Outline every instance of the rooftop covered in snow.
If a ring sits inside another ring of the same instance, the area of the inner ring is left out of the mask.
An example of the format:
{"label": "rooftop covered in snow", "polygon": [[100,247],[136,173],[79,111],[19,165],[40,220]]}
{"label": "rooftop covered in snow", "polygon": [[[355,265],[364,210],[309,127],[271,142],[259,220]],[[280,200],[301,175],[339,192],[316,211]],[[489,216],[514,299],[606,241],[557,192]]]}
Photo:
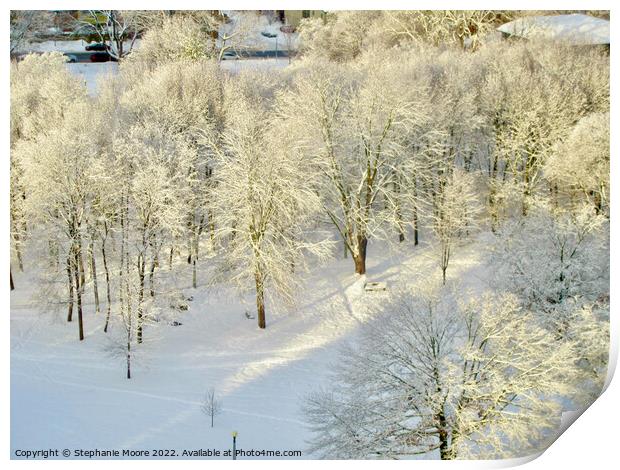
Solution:
{"label": "rooftop covered in snow", "polygon": [[531,39],[545,39],[565,42],[576,45],[599,45],[610,44],[609,21],[582,14],[572,14],[568,15],[534,16],[520,18],[504,24],[496,29],[506,35]]}

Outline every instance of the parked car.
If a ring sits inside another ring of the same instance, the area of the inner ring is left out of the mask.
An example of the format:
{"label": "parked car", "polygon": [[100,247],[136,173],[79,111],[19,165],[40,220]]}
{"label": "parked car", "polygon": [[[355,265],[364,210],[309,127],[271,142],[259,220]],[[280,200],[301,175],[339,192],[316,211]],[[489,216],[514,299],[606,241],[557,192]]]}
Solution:
{"label": "parked car", "polygon": [[90,61],[93,62],[104,62],[113,61],[114,59],[106,52],[96,52],[90,55]]}
{"label": "parked car", "polygon": [[268,38],[273,38],[277,37],[277,34],[271,33],[272,32],[267,32],[263,31],[262,33],[261,31],[261,35]]}
{"label": "parked car", "polygon": [[93,43],[95,44],[90,44],[85,47],[85,50],[88,51],[106,51],[107,49],[105,44],[101,43]]}
{"label": "parked car", "polygon": [[234,60],[239,59],[239,55],[236,52],[232,51],[227,51],[223,53],[222,60]]}
{"label": "parked car", "polygon": [[76,55],[72,54],[66,54],[64,55],[68,58],[67,62],[72,63],[78,62],[78,58]]}

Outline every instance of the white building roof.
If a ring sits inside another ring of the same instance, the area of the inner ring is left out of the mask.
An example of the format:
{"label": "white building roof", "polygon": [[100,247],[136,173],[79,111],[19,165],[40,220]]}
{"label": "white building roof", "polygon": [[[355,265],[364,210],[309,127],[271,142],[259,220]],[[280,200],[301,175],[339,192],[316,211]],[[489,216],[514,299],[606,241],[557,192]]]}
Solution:
{"label": "white building roof", "polygon": [[524,17],[502,25],[496,29],[501,32],[513,36],[531,39],[545,39],[561,41],[576,45],[587,45],[610,44],[609,21],[582,14],[571,14],[569,15],[537,16]]}

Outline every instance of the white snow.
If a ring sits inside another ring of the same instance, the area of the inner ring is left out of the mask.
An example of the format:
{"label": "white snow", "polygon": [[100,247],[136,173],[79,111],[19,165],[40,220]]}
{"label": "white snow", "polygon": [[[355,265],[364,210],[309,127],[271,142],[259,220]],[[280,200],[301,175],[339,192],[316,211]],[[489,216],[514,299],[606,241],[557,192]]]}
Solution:
{"label": "white snow", "polygon": [[[66,65],[69,71],[83,79],[91,96],[96,94],[99,80],[104,78],[109,74],[114,75],[118,73],[118,63],[114,62],[96,63],[89,63],[67,63]],[[258,58],[251,59],[225,60],[221,62],[222,69],[236,73],[243,69],[255,69],[259,70],[282,69],[289,65],[289,58]]]}
{"label": "white snow", "polygon": [[[81,39],[76,40],[68,40],[33,42],[25,44],[20,52],[22,53],[35,52],[43,53],[57,51],[68,53],[75,52],[88,52],[84,49],[89,43]],[[134,47],[139,47],[140,39],[135,40]],[[129,48],[131,41],[125,41],[125,47]]]}
{"label": "white snow", "polygon": [[[145,338],[152,340],[139,347],[131,381],[125,378],[124,362],[105,353],[108,337],[120,333],[121,325],[115,322],[107,335],[103,333],[104,313],[94,314],[92,292],[87,294],[84,318],[86,339],[79,343],[76,322],[66,323],[63,312],[52,313],[49,306],[41,311],[32,302],[36,280],[24,274],[13,272],[17,289],[11,293],[11,450],[46,448],[96,449],[219,449],[223,451],[231,446],[231,431],[238,431],[238,449],[304,450],[309,436],[301,410],[304,395],[324,384],[332,364],[338,360],[338,348],[343,342],[354,338],[359,326],[370,318],[362,304],[369,301],[381,302],[382,293],[364,293],[365,277],[352,274],[353,264],[349,258],[315,269],[309,278],[295,310],[278,312],[268,306],[266,330],[259,330],[255,320],[248,320],[243,313],[253,308],[251,295],[243,302],[225,287],[191,289],[189,267],[181,278],[185,296],[193,296],[189,310],[178,314],[179,327],[162,322],[145,329]],[[439,272],[437,263],[429,248],[414,247],[408,242],[390,253],[381,246],[370,246],[369,275],[373,281],[414,283]],[[458,278],[471,285],[481,285],[480,249],[473,246],[458,251],[448,271],[449,278]],[[204,392],[214,386],[218,398],[223,402],[223,412],[216,417],[213,430],[200,408]],[[26,273],[34,272],[34,262],[26,266]]]}
{"label": "white snow", "polygon": [[109,75],[114,75],[118,73],[118,63],[114,62],[92,63],[84,62],[86,63],[78,63],[67,63],[66,66],[71,73],[80,77],[84,80],[89,94],[92,95],[96,94],[97,88],[98,80],[102,79]]}
{"label": "white snow", "polygon": [[519,18],[511,22],[504,24],[497,28],[500,32],[520,37],[556,40],[576,45],[610,44],[609,21],[581,14],[571,14],[568,15],[532,16]]}

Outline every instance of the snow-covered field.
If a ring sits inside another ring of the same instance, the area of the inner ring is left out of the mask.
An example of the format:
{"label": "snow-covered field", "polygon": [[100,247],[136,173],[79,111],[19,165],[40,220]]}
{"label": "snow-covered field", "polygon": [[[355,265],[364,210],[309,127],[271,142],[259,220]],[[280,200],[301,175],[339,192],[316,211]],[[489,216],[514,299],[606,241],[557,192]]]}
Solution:
{"label": "snow-covered field", "polygon": [[98,80],[102,79],[109,75],[113,75],[118,73],[118,63],[114,62],[106,62],[104,63],[67,63],[66,66],[71,73],[83,79],[86,84],[88,91],[88,93],[92,95],[96,93]]}
{"label": "snow-covered field", "polygon": [[[238,431],[238,448],[245,450],[304,451],[309,434],[301,409],[305,395],[325,383],[331,364],[338,360],[338,348],[344,342],[354,338],[360,325],[369,319],[363,304],[380,301],[383,294],[363,292],[363,279],[353,274],[351,259],[333,261],[312,271],[294,309],[277,313],[268,309],[266,330],[258,330],[255,319],[247,319],[244,312],[252,309],[251,296],[243,303],[229,290],[203,287],[183,289],[185,297],[193,296],[189,310],[178,315],[179,327],[162,322],[145,330],[145,338],[153,340],[140,346],[131,381],[125,378],[124,362],[105,353],[111,341],[107,338],[122,328],[115,322],[107,335],[102,331],[105,313],[95,314],[90,297],[85,310],[85,341],[78,342],[77,324],[64,321],[64,312],[53,313],[34,304],[33,281],[15,272],[16,290],[11,293],[11,450],[56,448],[115,450],[173,449],[180,454],[183,450],[216,449],[223,451],[231,446],[231,431]],[[430,248],[405,245],[391,251],[372,245],[369,257],[368,280],[383,281],[393,288],[399,282],[415,283],[439,272]],[[472,287],[484,285],[479,249],[474,245],[457,251],[448,276]],[[213,430],[201,409],[204,392],[212,386],[223,403],[223,413],[216,417]],[[33,265],[25,267],[27,273],[33,271]],[[182,285],[191,286],[189,277]],[[313,458],[304,452],[301,458]]]}
{"label": "snow-covered field", "polygon": [[[66,65],[69,71],[73,74],[80,77],[85,81],[89,94],[93,95],[96,93],[98,80],[105,77],[110,74],[115,75],[118,71],[118,63],[114,62],[107,62],[105,63],[67,63]],[[222,69],[230,71],[234,73],[244,69],[254,69],[258,70],[279,69],[283,68],[289,65],[289,58],[258,58],[256,59],[226,60],[222,62]]]}

